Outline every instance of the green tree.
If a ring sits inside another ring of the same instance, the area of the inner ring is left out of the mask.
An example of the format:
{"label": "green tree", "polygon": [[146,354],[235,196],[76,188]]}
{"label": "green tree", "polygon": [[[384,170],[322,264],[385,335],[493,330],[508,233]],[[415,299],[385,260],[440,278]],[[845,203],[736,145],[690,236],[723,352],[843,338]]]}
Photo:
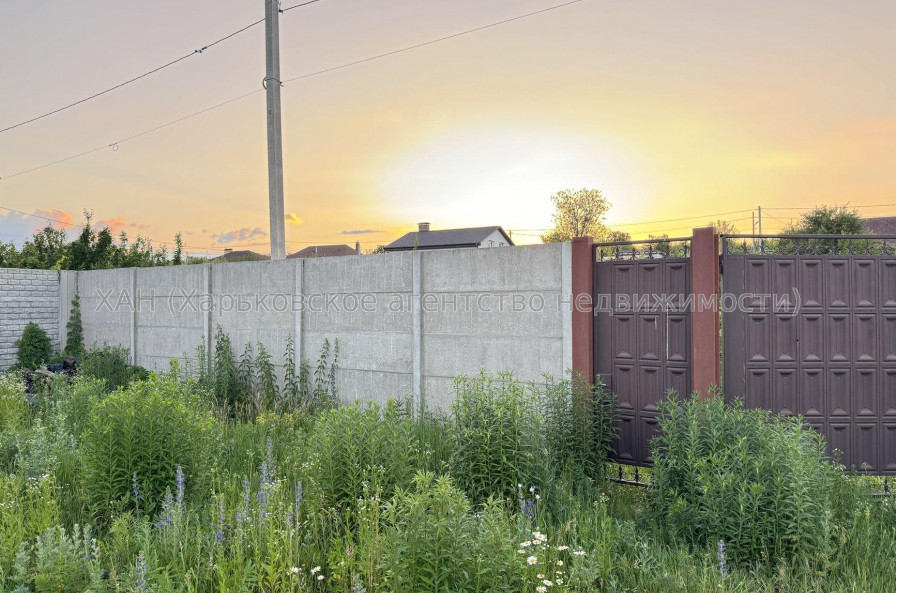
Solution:
{"label": "green tree", "polygon": [[64,352],[67,356],[75,356],[79,357],[84,356],[85,352],[83,341],[83,329],[81,315],[79,295],[77,291],[72,301],[70,318],[67,324],[67,340]]}
{"label": "green tree", "polygon": [[21,251],[21,255],[17,265],[24,268],[39,269],[59,269],[64,266],[66,255],[66,232],[62,229],[55,229],[49,225],[33,234],[32,238],[26,241]]}
{"label": "green tree", "polygon": [[707,226],[716,228],[717,233],[722,234],[738,234],[741,232],[734,223],[723,219],[719,219],[715,221],[708,221]]}
{"label": "green tree", "polygon": [[109,268],[112,264],[114,248],[111,232],[105,227],[97,233],[91,226],[92,213],[85,211],[85,217],[86,221],[78,238],[67,246],[67,255],[64,265],[65,269],[74,270],[87,270]]}
{"label": "green tree", "polygon": [[785,229],[786,234],[829,234],[838,235],[865,234],[863,220],[855,209],[851,209],[846,205],[840,205],[829,206],[824,205],[816,207],[812,210],[803,214],[798,222]]}
{"label": "green tree", "polygon": [[623,241],[630,241],[631,237],[630,233],[623,231],[613,230],[608,233],[607,240],[612,242]]}
{"label": "green tree", "polygon": [[554,228],[546,234],[541,237],[543,243],[548,243],[568,241],[575,237],[581,237],[590,236],[600,240],[604,239],[609,235],[609,231],[604,222],[605,215],[610,208],[610,202],[605,198],[600,190],[584,188],[580,190],[562,190],[550,198],[557,209],[553,216]]}
{"label": "green tree", "polygon": [[15,345],[18,349],[18,366],[22,368],[35,369],[52,358],[52,345],[49,337],[45,331],[35,322],[29,322],[24,329],[21,339],[17,341]]}

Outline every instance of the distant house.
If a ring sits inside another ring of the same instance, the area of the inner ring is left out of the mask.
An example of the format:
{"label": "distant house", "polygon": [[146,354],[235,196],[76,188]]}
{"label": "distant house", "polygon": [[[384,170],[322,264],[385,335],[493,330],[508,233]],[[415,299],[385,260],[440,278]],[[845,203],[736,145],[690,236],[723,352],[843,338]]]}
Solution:
{"label": "distant house", "polygon": [[320,257],[346,256],[359,254],[358,245],[354,248],[344,244],[340,245],[323,245],[309,246],[287,256],[288,259],[299,258]]}
{"label": "distant house", "polygon": [[431,231],[429,223],[421,222],[418,231],[408,233],[383,248],[388,252],[399,251],[464,248],[484,248],[510,246],[514,245],[510,238],[500,226],[495,226],[438,230]]}
{"label": "distant house", "polygon": [[231,262],[254,261],[258,261],[269,260],[268,256],[249,250],[243,250],[235,251],[231,249],[225,249],[223,255],[211,259],[210,262]]}
{"label": "distant house", "polygon": [[895,229],[897,229],[897,219],[893,216],[885,216],[881,217],[874,217],[862,219],[864,228],[869,234],[884,235],[890,235],[895,234]]}

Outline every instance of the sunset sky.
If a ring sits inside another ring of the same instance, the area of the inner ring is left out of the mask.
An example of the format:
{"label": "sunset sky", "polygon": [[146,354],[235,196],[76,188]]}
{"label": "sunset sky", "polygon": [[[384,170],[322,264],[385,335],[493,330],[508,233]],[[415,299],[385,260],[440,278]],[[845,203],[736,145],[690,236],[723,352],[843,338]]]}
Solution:
{"label": "sunset sky", "polygon": [[[725,218],[749,233],[751,209],[764,206],[764,231],[776,231],[803,208],[822,203],[849,203],[868,216],[895,214],[895,3],[891,0],[583,1],[542,14],[351,67],[286,83],[282,93],[288,253],[310,244],[356,243],[367,249],[389,242],[426,219],[434,229],[501,224],[520,243],[534,242],[551,223],[551,194],[565,188],[598,187],[613,204],[607,223],[640,237],[646,233],[681,235],[711,219]],[[167,242],[180,230],[191,252],[220,252],[225,246],[268,251],[268,204],[264,92],[256,94],[127,142],[15,177],[8,176],[117,141],[261,88],[264,71],[264,28],[260,25],[181,63],[72,109],[0,134],[0,240],[20,242],[44,221],[8,210],[79,222],[85,208],[114,230]],[[0,129],[68,104],[172,60],[263,17],[264,0],[47,1],[0,3]],[[284,80],[471,29],[566,2],[562,0],[323,0],[281,16],[281,73]]]}

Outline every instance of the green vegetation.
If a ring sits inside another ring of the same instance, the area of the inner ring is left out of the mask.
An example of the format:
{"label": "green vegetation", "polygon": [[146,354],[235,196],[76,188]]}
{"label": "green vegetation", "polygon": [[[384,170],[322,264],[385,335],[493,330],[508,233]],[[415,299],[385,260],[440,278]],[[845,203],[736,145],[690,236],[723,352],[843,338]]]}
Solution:
{"label": "green vegetation", "polygon": [[67,327],[67,336],[66,345],[63,352],[66,356],[83,357],[86,353],[83,341],[83,329],[80,305],[80,295],[76,292],[71,304],[71,311]]}
{"label": "green vegetation", "polygon": [[716,398],[666,402],[663,408],[650,492],[605,482],[606,458],[613,432],[613,398],[602,388],[571,379],[524,384],[509,375],[458,378],[454,403],[446,416],[412,407],[409,400],[337,406],[335,347],[328,344],[315,368],[287,353],[289,381],[261,347],[237,363],[221,331],[213,354],[200,349],[189,369],[173,364],[169,372],[113,381],[99,373],[57,378],[36,398],[17,374],[0,375],[0,591],[181,592],[572,592],[889,592],[895,590],[895,500],[870,497],[866,482],[843,477],[821,454],[821,441],[794,421],[775,420]]}
{"label": "green vegetation", "polygon": [[92,213],[85,211],[85,222],[77,238],[67,242],[66,231],[49,225],[36,232],[18,250],[12,242],[0,242],[0,267],[40,269],[84,270],[130,267],[143,267],[186,264],[206,262],[204,258],[183,258],[183,244],[179,232],[175,237],[175,249],[170,257],[165,246],[154,248],[150,240],[139,236],[132,242],[123,230],[115,241],[108,227],[103,227],[98,230],[92,225]]}
{"label": "green vegetation", "polygon": [[18,350],[17,355],[18,359],[17,368],[32,369],[36,369],[41,365],[50,361],[53,355],[52,343],[44,329],[34,322],[29,322],[26,326],[20,339],[15,344]]}

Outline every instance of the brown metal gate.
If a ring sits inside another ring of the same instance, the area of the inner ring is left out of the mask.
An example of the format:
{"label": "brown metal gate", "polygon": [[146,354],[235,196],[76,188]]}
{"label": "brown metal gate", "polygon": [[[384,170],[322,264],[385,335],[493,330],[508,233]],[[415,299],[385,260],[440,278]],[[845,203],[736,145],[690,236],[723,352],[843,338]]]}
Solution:
{"label": "brown metal gate", "polygon": [[842,465],[875,474],[893,474],[895,470],[895,273],[894,237],[844,236],[755,236],[736,235],[723,238],[722,256],[723,380],[726,397],[742,397],[747,407],[765,408],[784,415],[802,415],[807,423],[825,436],[831,454],[837,448]]}
{"label": "brown metal gate", "polygon": [[658,409],[655,404],[664,397],[669,388],[682,395],[691,391],[690,351],[691,345],[690,314],[685,303],[690,291],[689,237],[656,242],[613,242],[596,244],[594,250],[594,300],[595,372],[618,398],[618,431],[614,454],[620,463],[649,466],[651,459],[648,444],[657,424]]}

